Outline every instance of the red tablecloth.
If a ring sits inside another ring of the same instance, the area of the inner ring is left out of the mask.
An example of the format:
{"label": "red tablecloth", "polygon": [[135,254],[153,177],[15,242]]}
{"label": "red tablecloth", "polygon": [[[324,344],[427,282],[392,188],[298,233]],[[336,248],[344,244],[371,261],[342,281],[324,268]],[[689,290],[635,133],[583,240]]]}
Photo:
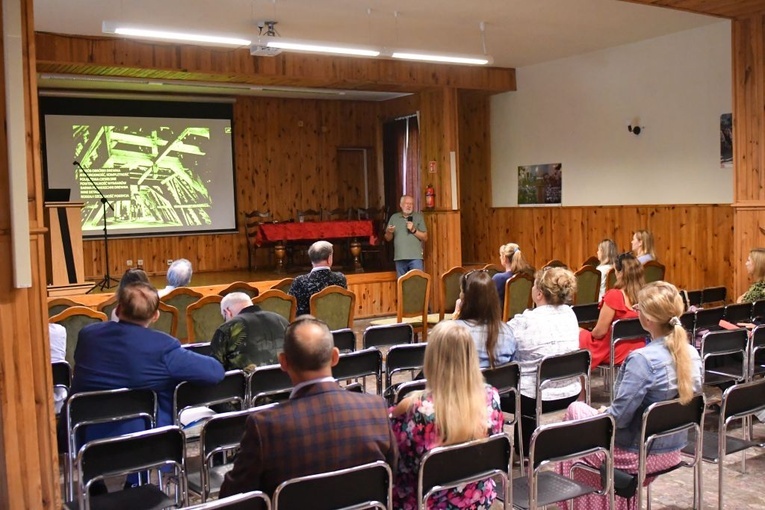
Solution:
{"label": "red tablecloth", "polygon": [[357,237],[369,237],[370,244],[376,244],[377,240],[373,222],[369,220],[354,220],[352,221],[340,221],[273,223],[264,223],[259,226],[256,236],[255,242],[257,246],[267,243],[272,243],[284,241],[333,239]]}

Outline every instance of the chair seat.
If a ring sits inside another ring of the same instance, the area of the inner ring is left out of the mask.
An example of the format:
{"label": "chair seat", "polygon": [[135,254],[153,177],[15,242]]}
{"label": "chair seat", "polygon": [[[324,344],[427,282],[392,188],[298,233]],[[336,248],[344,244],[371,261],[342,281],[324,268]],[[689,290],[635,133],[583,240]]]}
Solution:
{"label": "chair seat", "polygon": [[[372,325],[387,325],[398,324],[399,322],[395,316],[390,318],[380,319],[374,320],[369,323]],[[406,323],[412,325],[412,327],[417,328],[422,326],[422,322],[419,317],[406,317],[401,319],[401,323]]]}
{"label": "chair seat", "polygon": [[[718,434],[714,432],[706,431],[703,436],[703,440],[702,457],[705,461],[714,463],[718,462]],[[758,441],[750,441],[731,436],[726,436],[726,455],[738,452],[756,446],[763,446],[763,443]],[[689,444],[681,451],[685,454],[690,455],[694,455],[694,451],[693,444]]]}
{"label": "chair seat", "polygon": [[[159,489],[156,485],[151,484],[147,484],[133,488],[92,497],[90,500],[90,506],[91,510],[158,510],[172,506],[175,506],[175,501]],[[79,506],[77,501],[65,503],[65,508],[72,510],[78,510]]]}
{"label": "chair seat", "polygon": [[737,373],[730,373],[723,367],[716,367],[714,370],[705,370],[704,380],[704,384],[713,386],[716,385],[740,381],[741,378],[740,367]]}
{"label": "chair seat", "polygon": [[[429,325],[434,325],[440,322],[440,314],[438,313],[432,313],[427,315],[427,321]],[[451,320],[453,316],[453,313],[445,313],[444,315],[444,319],[442,320]]]}
{"label": "chair seat", "polygon": [[[591,493],[598,492],[596,488],[576,481],[560,475],[551,471],[544,471],[539,474],[538,479],[538,491],[537,506],[540,508],[562,500],[570,499]],[[521,477],[513,479],[513,506],[517,508],[529,508],[529,490],[527,477]]]}
{"label": "chair seat", "polygon": [[[209,470],[209,494],[214,495],[218,493],[226,473],[231,470],[233,463],[229,463],[214,467]],[[187,474],[187,481],[188,489],[196,493],[201,494],[202,492],[201,477],[201,472]]]}

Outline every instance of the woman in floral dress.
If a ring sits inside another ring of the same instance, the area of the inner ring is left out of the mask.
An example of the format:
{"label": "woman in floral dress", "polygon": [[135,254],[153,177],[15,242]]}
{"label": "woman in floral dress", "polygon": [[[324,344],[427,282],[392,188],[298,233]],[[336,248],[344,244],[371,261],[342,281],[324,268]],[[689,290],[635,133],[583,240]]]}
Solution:
{"label": "woman in floral dress", "polygon": [[[456,444],[501,432],[503,427],[503,418],[496,389],[484,383],[478,363],[478,355],[469,330],[456,322],[446,321],[437,325],[429,334],[423,369],[427,381],[425,391],[413,394],[391,409],[392,428],[398,444],[399,457],[393,494],[394,509],[412,510],[417,508],[417,478],[422,457],[428,451],[438,446]],[[495,485],[491,479],[436,493],[429,499],[427,508],[435,510],[468,509],[472,510],[489,509],[496,496]]]}

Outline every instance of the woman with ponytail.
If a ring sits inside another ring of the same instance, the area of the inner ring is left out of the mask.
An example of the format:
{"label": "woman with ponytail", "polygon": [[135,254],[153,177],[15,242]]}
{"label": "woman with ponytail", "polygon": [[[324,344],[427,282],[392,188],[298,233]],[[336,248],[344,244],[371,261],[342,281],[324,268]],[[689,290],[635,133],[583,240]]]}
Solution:
{"label": "woman with ponytail", "polygon": [[[646,285],[638,294],[637,308],[641,325],[650,333],[651,341],[648,345],[629,354],[621,368],[616,382],[615,397],[611,406],[597,411],[583,403],[575,402],[569,406],[565,420],[577,419],[603,412],[611,414],[616,421],[614,464],[616,468],[632,473],[637,471],[639,453],[638,448],[643,410],[653,403],[677,398],[686,405],[696,392],[701,391],[702,364],[698,352],[689,342],[679,318],[683,311],[682,300],[675,286],[667,282],[659,281]],[[687,433],[682,432],[657,440],[652,444],[647,460],[647,472],[657,472],[675,465],[680,461],[680,451],[687,443]],[[591,509],[608,508],[607,497],[592,495],[575,499],[574,508]],[[578,469],[576,478],[593,485],[599,486],[599,476]],[[617,509],[629,509],[630,500],[617,497]],[[600,461],[596,455],[586,460],[595,467],[599,467]],[[568,466],[561,465],[561,473],[567,473]]]}
{"label": "woman with ponytail", "polygon": [[515,274],[523,272],[533,274],[534,270],[522,255],[519,245],[514,243],[509,243],[499,247],[500,263],[507,271],[495,274],[492,278],[497,289],[500,304],[504,303],[505,283]]}

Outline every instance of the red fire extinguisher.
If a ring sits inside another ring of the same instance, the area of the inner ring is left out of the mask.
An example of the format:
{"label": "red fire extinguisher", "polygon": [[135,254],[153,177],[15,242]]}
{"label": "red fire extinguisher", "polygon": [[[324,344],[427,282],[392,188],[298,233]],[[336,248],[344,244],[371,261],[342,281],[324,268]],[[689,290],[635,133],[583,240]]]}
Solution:
{"label": "red fire extinguisher", "polygon": [[435,191],[432,185],[433,184],[429,184],[426,189],[425,198],[426,196],[426,208],[431,209],[435,207]]}

